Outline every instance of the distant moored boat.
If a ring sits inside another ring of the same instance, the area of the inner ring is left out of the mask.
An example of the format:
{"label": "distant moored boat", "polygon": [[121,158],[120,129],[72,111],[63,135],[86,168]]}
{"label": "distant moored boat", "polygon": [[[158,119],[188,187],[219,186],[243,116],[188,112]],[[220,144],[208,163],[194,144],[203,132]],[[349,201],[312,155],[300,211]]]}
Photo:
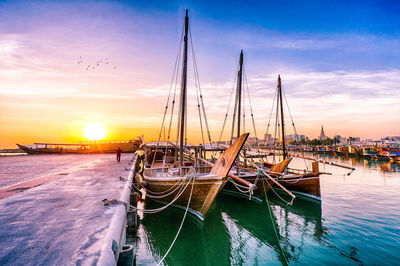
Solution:
{"label": "distant moored boat", "polygon": [[143,141],[139,138],[137,140],[119,141],[102,141],[86,142],[75,144],[51,143],[34,143],[34,145],[26,145],[16,144],[20,149],[29,154],[80,154],[103,153],[112,153],[116,152],[120,148],[124,153],[131,152],[135,152],[139,148]]}

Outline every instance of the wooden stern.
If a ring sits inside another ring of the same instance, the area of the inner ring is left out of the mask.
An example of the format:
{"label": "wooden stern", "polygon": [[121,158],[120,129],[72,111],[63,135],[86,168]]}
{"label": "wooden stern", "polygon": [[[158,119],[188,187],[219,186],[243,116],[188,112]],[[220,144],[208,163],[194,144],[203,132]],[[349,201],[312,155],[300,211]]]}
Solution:
{"label": "wooden stern", "polygon": [[249,133],[244,133],[228,148],[223,152],[223,153],[218,159],[211,170],[210,174],[215,175],[221,177],[226,177],[230,170],[233,164],[240,152],[243,146],[249,135]]}
{"label": "wooden stern", "polygon": [[288,158],[283,161],[279,163],[272,166],[270,170],[272,172],[283,173],[284,171],[287,167],[290,162],[291,162],[292,158]]}

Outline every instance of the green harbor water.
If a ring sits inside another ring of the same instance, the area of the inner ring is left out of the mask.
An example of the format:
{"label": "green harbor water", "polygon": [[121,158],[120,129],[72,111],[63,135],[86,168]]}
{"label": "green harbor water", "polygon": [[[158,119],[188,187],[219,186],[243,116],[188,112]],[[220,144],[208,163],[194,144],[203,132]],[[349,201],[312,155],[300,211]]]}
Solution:
{"label": "green harbor water", "polygon": [[[400,196],[400,163],[372,161],[352,158],[334,157],[329,158],[323,157],[331,161],[355,167],[355,171],[348,177],[348,170],[320,164],[320,170],[333,174],[321,176],[321,186],[322,200],[320,204],[298,199],[290,207],[270,191],[267,202],[261,203],[220,193],[203,222],[188,214],[176,243],[164,261],[164,265],[287,265],[376,265],[400,265]],[[138,265],[149,265],[158,263],[168,249],[178,230],[184,211],[174,208],[170,208],[158,214],[140,214],[141,219],[138,232],[136,260]],[[305,168],[305,162],[297,158],[292,167]],[[145,202],[145,208],[157,207],[155,203]]]}

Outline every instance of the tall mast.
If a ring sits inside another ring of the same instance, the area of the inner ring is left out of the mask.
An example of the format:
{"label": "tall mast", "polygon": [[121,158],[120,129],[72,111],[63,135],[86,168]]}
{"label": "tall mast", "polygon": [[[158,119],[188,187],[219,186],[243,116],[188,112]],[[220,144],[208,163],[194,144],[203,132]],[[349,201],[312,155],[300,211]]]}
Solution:
{"label": "tall mast", "polygon": [[[243,57],[243,50],[241,50],[239,61],[238,81],[237,86],[238,111],[237,130],[237,136],[238,140],[240,136],[240,132],[241,112],[241,104],[242,84],[242,77]],[[237,164],[237,173],[238,177],[240,173],[239,171],[240,165],[240,160],[238,155]]]}
{"label": "tall mast", "polygon": [[281,120],[282,128],[282,141],[283,157],[284,161],[286,158],[286,154],[285,137],[285,126],[283,108],[282,94],[281,83],[281,79],[279,74],[278,77],[278,90],[280,105]]}
{"label": "tall mast", "polygon": [[243,50],[241,50],[239,62],[238,81],[237,87],[238,103],[238,119],[237,134],[237,138],[241,137],[240,136],[240,131],[241,113],[241,103],[242,85],[242,76],[243,58]]}
{"label": "tall mast", "polygon": [[181,94],[181,98],[180,103],[181,107],[180,122],[180,136],[179,159],[179,165],[183,167],[183,154],[184,144],[185,122],[186,102],[187,94],[186,90],[187,86],[187,58],[188,36],[188,29],[189,25],[188,10],[186,10],[185,23],[184,47],[183,54],[183,66],[182,73]]}

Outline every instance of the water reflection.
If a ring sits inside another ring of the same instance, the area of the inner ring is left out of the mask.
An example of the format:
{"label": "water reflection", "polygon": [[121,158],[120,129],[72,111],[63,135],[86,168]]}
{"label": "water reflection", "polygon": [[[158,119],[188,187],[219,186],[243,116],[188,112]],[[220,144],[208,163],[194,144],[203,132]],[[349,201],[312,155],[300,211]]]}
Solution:
{"label": "water reflection", "polygon": [[[271,199],[272,217],[265,202],[259,203],[225,195],[219,195],[203,224],[192,217],[188,218],[176,243],[166,260],[166,264],[214,265],[217,261],[219,265],[235,265],[286,264],[286,259],[296,262],[303,252],[304,239],[311,237],[318,242],[326,232],[322,225],[321,214],[321,204],[308,204],[297,200],[293,206],[288,207],[277,199]],[[170,209],[159,215],[144,215],[139,231],[138,264],[150,264],[158,262],[168,248],[177,231],[180,220],[183,214],[180,210]],[[294,229],[300,232],[303,244],[292,243],[289,231]]]}
{"label": "water reflection", "polygon": [[221,214],[225,225],[228,230],[230,241],[231,265],[243,264],[252,265],[259,264],[267,258],[270,262],[280,262],[285,265],[285,255],[282,251],[279,245],[280,237],[279,232],[275,233],[274,228],[278,227],[275,217],[271,216],[267,206],[263,203],[257,203],[242,199],[234,198],[223,195],[218,198],[218,206],[223,210]]}
{"label": "water reflection", "polygon": [[[203,224],[191,216],[187,217],[179,237],[165,261],[165,265],[282,265],[288,259],[290,264],[312,265],[317,264],[380,264],[394,264],[400,260],[396,245],[400,240],[400,228],[397,222],[400,216],[398,193],[400,186],[400,162],[365,160],[361,158],[349,158],[341,156],[327,156],[322,158],[346,165],[353,165],[357,169],[349,177],[344,175],[349,171],[326,165],[326,171],[334,174],[322,176],[322,204],[317,204],[298,199],[294,200],[294,205],[289,206],[271,194],[269,198],[272,214],[265,203],[261,204],[241,198],[224,195],[219,195],[213,204]],[[137,264],[156,264],[168,249],[177,231],[183,215],[182,209],[169,208],[158,214],[144,214],[138,234]],[[160,206],[146,201],[145,208],[155,208]],[[296,160],[295,164],[304,164],[304,160]],[[377,248],[381,257],[375,256]],[[273,229],[277,228],[277,235]],[[384,176],[383,181],[380,175]]]}
{"label": "water reflection", "polygon": [[[293,205],[288,205],[279,199],[270,196],[270,203],[273,214],[277,219],[282,240],[282,245],[284,251],[290,259],[290,261],[298,261],[304,251],[305,242],[309,242],[311,240],[320,243],[327,234],[327,229],[323,227],[322,218],[321,203],[296,199]],[[294,238],[293,236],[293,232],[296,232]],[[309,241],[305,239],[310,238]]]}

